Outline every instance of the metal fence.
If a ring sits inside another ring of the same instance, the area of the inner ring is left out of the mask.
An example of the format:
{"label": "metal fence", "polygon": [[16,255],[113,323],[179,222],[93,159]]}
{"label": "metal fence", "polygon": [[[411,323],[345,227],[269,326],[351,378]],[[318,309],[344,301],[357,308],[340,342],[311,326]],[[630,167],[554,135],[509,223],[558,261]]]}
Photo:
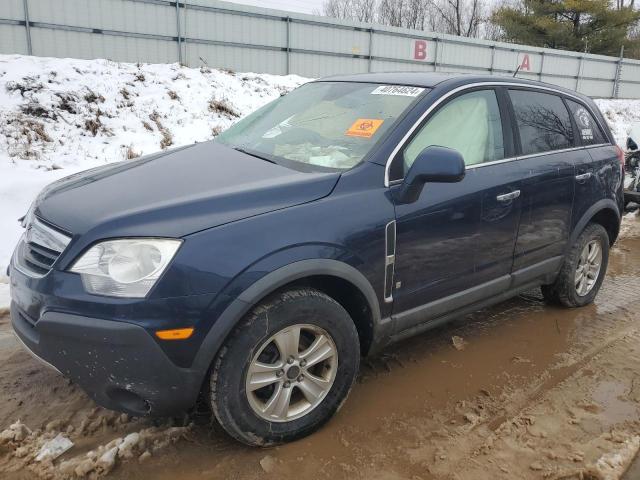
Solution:
{"label": "metal fence", "polygon": [[116,61],[161,63],[178,62],[194,67],[205,62],[210,66],[245,71],[279,74],[293,73],[308,77],[319,77],[333,74],[379,71],[432,71],[495,74],[512,74],[519,67],[518,76],[543,81],[577,90],[593,97],[640,98],[640,61],[613,57],[539,48],[339,20],[210,0],[0,0],[0,53],[17,53],[51,57],[106,58]]}

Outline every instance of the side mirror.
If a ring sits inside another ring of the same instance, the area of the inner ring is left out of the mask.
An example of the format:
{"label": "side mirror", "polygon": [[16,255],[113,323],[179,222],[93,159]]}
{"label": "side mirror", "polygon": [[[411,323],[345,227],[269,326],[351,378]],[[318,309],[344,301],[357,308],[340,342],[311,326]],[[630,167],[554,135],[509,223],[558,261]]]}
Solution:
{"label": "side mirror", "polygon": [[398,203],[406,204],[415,202],[419,197],[425,183],[429,182],[440,183],[453,183],[461,181],[465,175],[465,164],[462,156],[457,150],[439,146],[429,146],[420,152],[407,173],[400,188],[397,192],[396,199]]}

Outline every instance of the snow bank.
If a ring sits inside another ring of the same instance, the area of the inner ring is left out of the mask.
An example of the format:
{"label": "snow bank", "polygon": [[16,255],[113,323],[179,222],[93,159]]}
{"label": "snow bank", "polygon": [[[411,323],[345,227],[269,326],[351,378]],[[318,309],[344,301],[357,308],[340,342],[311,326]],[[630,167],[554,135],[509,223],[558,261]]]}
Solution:
{"label": "snow bank", "polygon": [[[55,59],[12,55],[0,55],[0,309],[8,305],[8,280],[4,274],[12,251],[22,231],[16,220],[25,213],[31,201],[44,185],[69,174],[95,166],[136,157],[167,148],[209,140],[243,116],[308,80],[301,77],[233,72],[206,68],[193,69],[174,64],[131,64],[100,60]],[[640,100],[597,100],[619,143],[624,143],[628,124],[640,120]]]}
{"label": "snow bank", "polygon": [[307,81],[303,77],[231,72],[206,68],[193,69],[174,64],[130,64],[99,60],[54,59],[13,55],[0,55],[0,309],[8,303],[8,286],[5,271],[13,249],[21,233],[21,229],[16,220],[24,214],[35,195],[48,183],[77,171],[111,162],[120,161],[168,148],[209,140],[243,116]]}
{"label": "snow bank", "polygon": [[621,147],[625,149],[627,136],[627,131],[631,124],[636,122],[640,122],[640,100],[619,100],[597,99],[596,102],[608,123],[616,140]]}

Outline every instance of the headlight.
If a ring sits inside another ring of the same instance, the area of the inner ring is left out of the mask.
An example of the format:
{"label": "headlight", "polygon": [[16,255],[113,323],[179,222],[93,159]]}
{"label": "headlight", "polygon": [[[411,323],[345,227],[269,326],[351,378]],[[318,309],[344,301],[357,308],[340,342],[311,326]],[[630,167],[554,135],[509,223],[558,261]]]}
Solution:
{"label": "headlight", "polygon": [[122,239],[106,241],[96,244],[83,254],[73,265],[70,271],[80,274],[85,289],[90,293],[108,296],[123,297],[145,297],[166,268],[181,244],[181,240],[146,238],[137,239]]}

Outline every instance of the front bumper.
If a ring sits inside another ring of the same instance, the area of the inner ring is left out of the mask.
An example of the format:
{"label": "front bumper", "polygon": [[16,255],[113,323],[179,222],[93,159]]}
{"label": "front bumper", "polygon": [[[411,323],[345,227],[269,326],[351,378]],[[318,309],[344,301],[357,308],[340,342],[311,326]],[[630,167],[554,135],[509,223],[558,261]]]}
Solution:
{"label": "front bumper", "polygon": [[141,327],[128,323],[104,320],[48,311],[32,326],[18,306],[12,303],[11,310],[12,325],[18,337],[31,352],[82,387],[95,402],[107,408],[135,415],[170,415],[185,411],[195,404],[202,379],[201,372],[174,366],[151,336]]}
{"label": "front bumper", "polygon": [[[165,299],[113,299],[85,294],[77,275],[53,270],[40,279],[33,278],[12,267],[10,271],[11,297],[11,321],[16,335],[31,353],[79,385],[98,405],[135,415],[165,416],[183,413],[195,405],[208,369],[195,367],[192,361],[199,349],[201,340],[210,326],[212,295],[177,297]],[[199,334],[185,341],[161,341],[155,338],[153,332],[158,329],[176,328],[193,325]]]}

